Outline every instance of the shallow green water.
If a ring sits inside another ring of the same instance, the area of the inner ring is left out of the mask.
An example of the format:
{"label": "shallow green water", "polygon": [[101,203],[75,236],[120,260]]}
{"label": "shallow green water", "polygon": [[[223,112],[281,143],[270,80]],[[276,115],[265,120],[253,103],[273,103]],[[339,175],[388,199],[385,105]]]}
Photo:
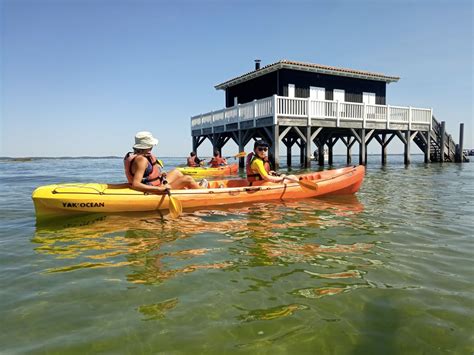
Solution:
{"label": "shallow green water", "polygon": [[[443,353],[468,354],[473,353],[473,259],[472,238],[474,206],[474,164],[424,165],[420,156],[407,168],[402,163],[402,157],[392,156],[385,168],[380,167],[379,157],[370,157],[364,185],[356,196],[239,206],[225,209],[192,211],[175,221],[159,214],[99,215],[60,221],[50,225],[36,226],[30,195],[35,186],[59,182],[84,181],[118,182],[123,180],[120,159],[96,159],[0,161],[0,256],[1,312],[0,353],[191,353],[224,353],[439,354]],[[177,159],[164,159],[169,168],[181,162]],[[342,166],[344,156],[335,162]]]}

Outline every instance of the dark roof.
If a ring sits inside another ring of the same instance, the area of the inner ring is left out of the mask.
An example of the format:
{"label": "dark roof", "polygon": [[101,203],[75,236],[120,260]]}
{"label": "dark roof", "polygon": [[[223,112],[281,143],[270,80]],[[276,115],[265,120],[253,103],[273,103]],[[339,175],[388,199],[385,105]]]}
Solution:
{"label": "dark roof", "polygon": [[279,61],[265,66],[257,70],[252,71],[222,83],[215,86],[216,89],[225,89],[235,85],[269,73],[281,69],[288,69],[312,72],[333,75],[350,77],[369,80],[383,81],[387,83],[396,82],[401,78],[394,76],[389,76],[379,73],[335,67],[318,64],[300,62],[285,60],[281,60]]}

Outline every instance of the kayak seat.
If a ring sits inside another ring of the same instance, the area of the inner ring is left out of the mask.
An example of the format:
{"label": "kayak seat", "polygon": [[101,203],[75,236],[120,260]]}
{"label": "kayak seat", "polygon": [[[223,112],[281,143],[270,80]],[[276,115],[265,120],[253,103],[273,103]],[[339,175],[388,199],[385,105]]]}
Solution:
{"label": "kayak seat", "polygon": [[300,178],[303,180],[308,180],[312,181],[321,179],[322,178],[320,173],[315,173],[311,174],[305,175]]}
{"label": "kayak seat", "polygon": [[230,180],[219,180],[209,181],[209,188],[229,188],[242,187],[246,187],[250,185],[246,179],[232,179]]}

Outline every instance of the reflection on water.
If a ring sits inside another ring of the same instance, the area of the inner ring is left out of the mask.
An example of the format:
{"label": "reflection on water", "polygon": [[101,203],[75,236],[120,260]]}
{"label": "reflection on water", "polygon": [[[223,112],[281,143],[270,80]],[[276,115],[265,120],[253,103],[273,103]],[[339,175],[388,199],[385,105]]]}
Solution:
{"label": "reflection on water", "polygon": [[[258,204],[211,210],[198,210],[187,213],[177,220],[156,213],[138,214],[92,215],[65,220],[60,223],[38,226],[32,242],[36,243],[35,252],[50,255],[63,262],[44,270],[44,273],[61,273],[93,268],[126,267],[126,280],[131,283],[152,285],[201,270],[227,270],[231,272],[263,266],[296,265],[292,271],[273,277],[273,282],[282,278],[290,278],[293,272],[304,272],[311,279],[318,280],[318,287],[286,291],[305,297],[322,297],[354,289],[356,285],[345,285],[335,286],[324,281],[337,279],[346,280],[362,279],[364,274],[362,268],[374,265],[366,255],[375,246],[374,242],[364,243],[347,238],[347,244],[334,243],[335,237],[357,227],[365,233],[372,228],[357,217],[363,210],[363,206],[354,195],[338,198]],[[255,319],[264,320],[291,314],[305,308],[300,305],[283,305],[275,308],[246,311],[240,319],[247,321]],[[166,311],[176,307],[177,299],[139,307],[139,311],[151,319],[161,318]],[[334,238],[321,238],[320,231],[334,230]],[[260,280],[253,280],[254,284],[241,293],[257,291]]]}
{"label": "reflection on water", "polygon": [[147,318],[144,320],[151,320],[160,319],[165,317],[166,312],[176,307],[178,303],[178,298],[169,299],[158,303],[153,304],[143,305],[138,308],[139,312],[143,314]]}
{"label": "reflection on water", "polygon": [[38,226],[32,242],[38,244],[34,249],[39,253],[54,255],[58,258],[71,259],[103,260],[103,263],[94,262],[90,265],[112,265],[119,256],[124,256],[129,264],[139,264],[138,257],[152,253],[154,257],[181,258],[190,258],[210,253],[213,249],[205,248],[188,249],[171,252],[160,252],[161,247],[182,239],[191,238],[200,234],[219,234],[221,243],[231,243],[249,239],[253,240],[253,247],[247,250],[248,255],[263,256],[294,261],[322,253],[344,253],[367,250],[372,246],[361,243],[342,245],[322,245],[304,242],[306,236],[316,236],[319,229],[351,224],[351,219],[364,210],[363,206],[354,195],[340,199],[326,200],[309,200],[280,203],[261,203],[246,207],[230,208],[218,210],[199,210],[185,214],[175,221],[154,213],[97,215],[90,215],[68,219],[51,224]]}
{"label": "reflection on water", "polygon": [[368,284],[344,285],[327,286],[316,288],[307,288],[298,290],[294,292],[294,293],[302,296],[306,298],[320,298],[325,296],[329,296],[336,295],[340,293],[347,292],[360,288],[366,288],[371,286],[367,283]]}
{"label": "reflection on water", "polygon": [[238,317],[239,319],[247,322],[257,320],[270,320],[283,317],[290,316],[295,312],[299,310],[304,310],[309,308],[305,305],[299,304],[291,304],[289,305],[284,305],[270,308],[266,309],[253,310],[246,313]]}

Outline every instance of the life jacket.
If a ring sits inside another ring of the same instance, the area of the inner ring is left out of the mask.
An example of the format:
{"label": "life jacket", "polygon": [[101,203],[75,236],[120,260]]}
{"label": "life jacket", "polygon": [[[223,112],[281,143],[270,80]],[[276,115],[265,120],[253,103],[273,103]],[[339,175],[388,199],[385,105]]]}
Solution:
{"label": "life jacket", "polygon": [[226,160],[221,157],[213,157],[210,162],[210,166],[214,168],[221,166],[226,164]]}
{"label": "life jacket", "polygon": [[[141,182],[148,185],[158,186],[164,183],[165,178],[162,173],[163,164],[162,161],[157,159],[152,153],[143,155],[148,159],[148,165],[145,171],[143,178]],[[134,175],[131,170],[134,159],[139,155],[134,153],[128,152],[124,158],[124,167],[126,176],[129,183],[132,184]]]}
{"label": "life jacket", "polygon": [[269,163],[268,160],[266,160],[262,159],[256,155],[252,152],[247,155],[246,162],[246,168],[247,180],[251,182],[260,180],[264,180],[263,179],[258,172],[254,172],[251,168],[251,164],[255,159],[259,159],[263,161],[264,163],[264,167],[268,174],[271,170],[271,168]]}
{"label": "life jacket", "polygon": [[196,156],[192,156],[194,157],[188,157],[187,160],[187,166],[190,167],[197,167],[201,166],[196,162]]}

